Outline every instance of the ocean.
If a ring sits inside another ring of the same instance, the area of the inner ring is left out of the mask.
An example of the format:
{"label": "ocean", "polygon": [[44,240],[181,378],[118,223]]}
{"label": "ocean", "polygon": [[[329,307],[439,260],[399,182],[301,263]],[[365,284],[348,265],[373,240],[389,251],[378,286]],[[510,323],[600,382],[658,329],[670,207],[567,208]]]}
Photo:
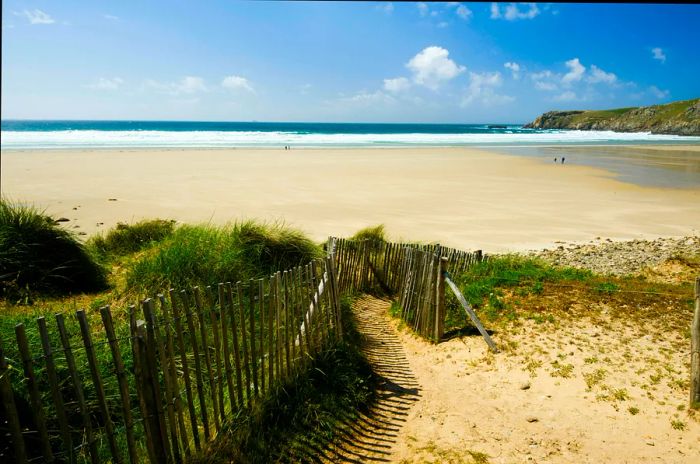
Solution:
{"label": "ocean", "polygon": [[418,146],[510,146],[620,144],[700,144],[700,137],[689,137],[643,133],[620,133],[609,131],[586,131],[525,129],[519,124],[409,124],[233,122],[137,121],[112,121],[4,120],[0,123],[0,149],[123,148],[156,148],[279,147],[287,145],[293,147],[395,147]]}

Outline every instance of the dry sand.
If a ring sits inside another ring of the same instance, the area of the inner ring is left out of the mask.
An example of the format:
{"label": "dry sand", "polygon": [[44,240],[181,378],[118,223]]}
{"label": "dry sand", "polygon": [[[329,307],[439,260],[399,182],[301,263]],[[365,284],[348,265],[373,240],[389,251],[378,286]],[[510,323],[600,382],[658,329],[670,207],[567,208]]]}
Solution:
{"label": "dry sand", "polygon": [[38,205],[57,217],[70,219],[65,226],[90,235],[120,223],[155,217],[175,219],[182,222],[203,222],[224,223],[235,219],[256,218],[271,221],[281,220],[305,231],[318,240],[331,235],[346,236],[363,227],[383,223],[394,239],[433,241],[463,249],[481,248],[489,252],[538,248],[553,245],[556,241],[585,242],[600,236],[621,240],[665,236],[697,235],[700,224],[700,189],[667,189],[643,187],[616,181],[609,172],[599,169],[499,154],[470,148],[404,148],[396,149],[225,149],[2,151],[2,194],[10,198]]}

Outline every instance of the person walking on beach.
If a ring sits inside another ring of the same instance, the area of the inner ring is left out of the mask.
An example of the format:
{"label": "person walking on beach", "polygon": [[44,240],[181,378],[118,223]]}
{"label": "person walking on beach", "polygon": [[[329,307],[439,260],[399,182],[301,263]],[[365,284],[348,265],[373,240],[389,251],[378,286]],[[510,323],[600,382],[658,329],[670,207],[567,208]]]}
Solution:
{"label": "person walking on beach", "polygon": [[561,162],[561,164],[564,164],[565,160],[565,157],[562,157]]}
{"label": "person walking on beach", "polygon": [[556,164],[558,160],[559,159],[555,157],[554,159],[554,163]]}

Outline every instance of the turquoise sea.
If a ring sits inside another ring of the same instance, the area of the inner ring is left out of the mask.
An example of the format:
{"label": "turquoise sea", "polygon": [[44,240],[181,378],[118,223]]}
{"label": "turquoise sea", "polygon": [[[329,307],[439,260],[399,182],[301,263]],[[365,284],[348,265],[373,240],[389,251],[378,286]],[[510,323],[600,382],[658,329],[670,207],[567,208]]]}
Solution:
{"label": "turquoise sea", "polygon": [[700,137],[685,137],[644,133],[619,133],[608,131],[534,130],[523,128],[521,124],[401,124],[343,123],[239,122],[134,121],[76,121],[2,120],[0,124],[2,149],[170,147],[278,147],[289,145],[296,147],[319,147],[466,146],[520,146],[573,144],[582,145],[594,144],[687,143],[700,143]]}

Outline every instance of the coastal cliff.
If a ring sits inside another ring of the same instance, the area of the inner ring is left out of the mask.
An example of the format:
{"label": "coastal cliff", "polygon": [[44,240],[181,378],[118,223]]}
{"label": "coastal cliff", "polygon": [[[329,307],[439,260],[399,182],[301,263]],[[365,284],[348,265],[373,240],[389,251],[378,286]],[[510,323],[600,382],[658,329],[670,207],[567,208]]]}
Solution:
{"label": "coastal cliff", "polygon": [[698,99],[679,101],[666,104],[643,107],[633,107],[608,110],[568,111],[552,111],[543,114],[530,123],[526,124],[524,128],[551,129],[596,130],[610,130],[620,132],[650,132],[656,134],[667,134],[693,136],[700,136],[700,97]]}

